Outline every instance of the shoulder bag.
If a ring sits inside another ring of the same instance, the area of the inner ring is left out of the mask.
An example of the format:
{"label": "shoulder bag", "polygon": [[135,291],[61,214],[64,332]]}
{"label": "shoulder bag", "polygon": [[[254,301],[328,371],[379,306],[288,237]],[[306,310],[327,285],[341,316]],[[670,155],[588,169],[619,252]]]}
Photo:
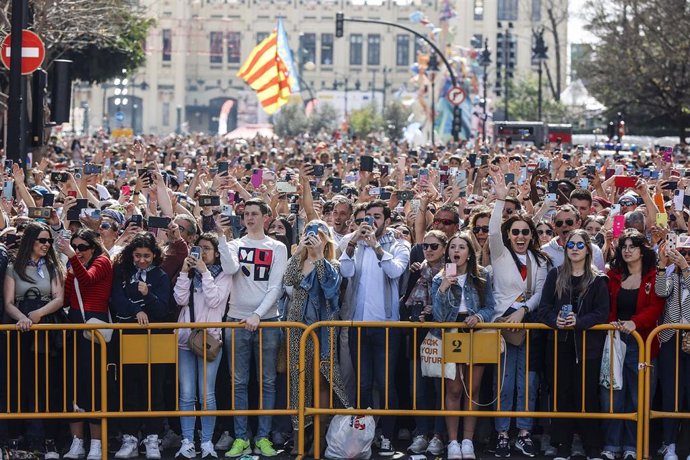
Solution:
{"label": "shoulder bag", "polygon": [[[192,353],[200,357],[204,358],[209,362],[214,361],[222,349],[222,342],[211,335],[207,333],[206,329],[200,328],[192,328],[187,343],[187,345]],[[192,286],[189,299],[190,319],[191,324],[195,322],[194,301],[194,288],[192,282]]]}
{"label": "shoulder bag", "polygon": [[[506,342],[507,343],[518,347],[523,345],[526,337],[526,331],[523,329],[517,329],[513,330],[509,329],[501,329],[500,332]],[[534,289],[533,282],[533,275],[531,267],[530,254],[528,251],[526,267],[527,265],[526,289],[523,294],[516,298],[516,302],[522,300],[523,302],[527,302],[533,294]],[[498,323],[502,323],[506,321],[506,317],[500,317],[495,320]]]}
{"label": "shoulder bag", "polygon": [[[37,287],[30,287],[22,297],[16,299],[16,306],[26,317],[31,312],[40,309],[52,300],[52,296],[43,296]],[[51,330],[44,334],[39,334],[39,338],[38,353],[45,353],[45,338],[47,334],[53,353],[55,349],[62,349],[64,344],[62,332],[58,330]],[[61,308],[54,312],[44,316],[41,320],[41,324],[62,324],[67,323],[64,312]],[[30,347],[34,348],[33,343]]]}
{"label": "shoulder bag", "polygon": [[[97,318],[91,318],[87,321],[85,317],[85,313],[83,304],[83,300],[80,291],[78,280],[75,275],[74,280],[75,291],[78,299],[80,311],[85,324],[95,324],[99,325],[112,323],[112,318],[110,313],[110,309],[108,307],[108,322],[103,321]],[[107,344],[111,341],[113,333],[113,329],[98,329]],[[91,341],[92,339],[92,335],[91,330],[83,330],[83,336],[86,340]]]}

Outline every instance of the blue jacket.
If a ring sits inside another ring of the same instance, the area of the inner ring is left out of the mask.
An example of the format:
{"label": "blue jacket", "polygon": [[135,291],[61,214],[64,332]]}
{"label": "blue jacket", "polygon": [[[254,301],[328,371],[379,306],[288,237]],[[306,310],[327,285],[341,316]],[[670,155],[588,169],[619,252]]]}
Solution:
{"label": "blue jacket", "polygon": [[[444,293],[439,292],[439,288],[443,279],[443,271],[435,276],[432,283],[432,308],[433,318],[435,322],[455,322],[459,312],[461,294],[465,298],[466,306],[469,315],[479,315],[485,323],[492,320],[496,303],[494,298],[491,273],[485,269],[481,269],[479,276],[486,280],[483,298],[484,304],[480,305],[480,298],[479,293],[472,283],[466,282],[461,292],[460,286],[454,285]],[[439,329],[435,329],[431,331],[435,336],[440,338],[441,334]],[[474,275],[468,274],[468,281]]]}
{"label": "blue jacket", "polygon": [[131,283],[129,278],[125,279],[121,270],[114,272],[113,284],[110,301],[110,307],[112,315],[117,318],[114,322],[123,322],[122,319],[127,318],[130,323],[141,310],[147,313],[150,322],[163,322],[169,313],[171,296],[171,288],[169,276],[158,266],[147,273],[148,294],[144,297],[139,292],[135,283]]}

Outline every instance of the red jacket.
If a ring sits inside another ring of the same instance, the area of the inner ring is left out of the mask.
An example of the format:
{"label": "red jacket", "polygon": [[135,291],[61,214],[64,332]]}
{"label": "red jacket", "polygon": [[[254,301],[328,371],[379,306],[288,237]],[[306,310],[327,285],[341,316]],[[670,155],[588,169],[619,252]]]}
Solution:
{"label": "red jacket", "polygon": [[[656,327],[665,307],[665,299],[655,294],[655,286],[656,274],[655,270],[650,270],[642,276],[637,300],[635,313],[631,319],[635,324],[636,330],[645,341],[652,330]],[[621,287],[622,277],[622,273],[618,270],[610,270],[608,273],[609,280],[610,304],[609,323],[618,319],[617,312],[617,298]],[[656,357],[659,347],[658,339],[652,345],[652,358]]]}

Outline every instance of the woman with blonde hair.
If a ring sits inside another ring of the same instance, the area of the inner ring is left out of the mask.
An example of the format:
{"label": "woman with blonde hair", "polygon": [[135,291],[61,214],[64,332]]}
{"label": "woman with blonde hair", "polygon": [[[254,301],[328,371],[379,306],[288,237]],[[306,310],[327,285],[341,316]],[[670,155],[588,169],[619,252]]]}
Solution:
{"label": "woman with blonde hair", "polygon": [[[286,321],[303,323],[309,325],[319,321],[336,320],[338,316],[340,284],[342,280],[339,263],[336,257],[336,247],[326,223],[317,219],[307,224],[299,246],[290,259],[284,277],[284,285],[293,287],[293,293],[286,314]],[[320,349],[320,367],[321,390],[318,403],[323,404],[330,400],[329,396],[331,383],[335,393],[343,406],[348,407],[347,398],[336,356],[331,356],[331,348],[337,348],[336,336],[334,328],[319,328],[317,332]],[[298,408],[299,356],[300,333],[294,330],[288,337],[290,384],[290,408]],[[311,398],[314,378],[311,367],[306,366],[306,379],[305,404],[312,404]],[[314,350],[312,341],[307,341],[306,362],[312,363]],[[297,417],[293,417],[293,429],[297,431]]]}

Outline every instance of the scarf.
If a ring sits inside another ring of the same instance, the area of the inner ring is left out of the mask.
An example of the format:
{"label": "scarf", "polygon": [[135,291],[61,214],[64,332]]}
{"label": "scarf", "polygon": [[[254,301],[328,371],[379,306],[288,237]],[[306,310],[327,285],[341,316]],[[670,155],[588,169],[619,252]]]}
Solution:
{"label": "scarf", "polygon": [[434,276],[441,270],[442,264],[435,268],[426,263],[425,266],[421,269],[419,278],[411,292],[406,303],[407,306],[411,306],[418,302],[423,302],[423,305],[431,305],[431,299],[430,292],[432,283]]}
{"label": "scarf", "polygon": [[45,259],[46,258],[42,257],[36,262],[34,262],[30,259],[27,264],[27,266],[32,266],[36,267],[36,270],[38,275],[41,279],[45,279],[45,274],[43,268],[46,264]]}
{"label": "scarf", "polygon": [[[200,271],[194,269],[194,275],[192,280],[195,292],[201,291],[202,285],[202,275]],[[220,274],[222,273],[222,265],[214,265],[207,266],[208,271],[209,271],[214,279]]]}
{"label": "scarf", "polygon": [[150,271],[157,267],[155,265],[151,265],[145,269],[138,269],[136,273],[131,277],[130,282],[134,284],[140,282],[138,281],[146,282],[147,275],[146,274]]}

